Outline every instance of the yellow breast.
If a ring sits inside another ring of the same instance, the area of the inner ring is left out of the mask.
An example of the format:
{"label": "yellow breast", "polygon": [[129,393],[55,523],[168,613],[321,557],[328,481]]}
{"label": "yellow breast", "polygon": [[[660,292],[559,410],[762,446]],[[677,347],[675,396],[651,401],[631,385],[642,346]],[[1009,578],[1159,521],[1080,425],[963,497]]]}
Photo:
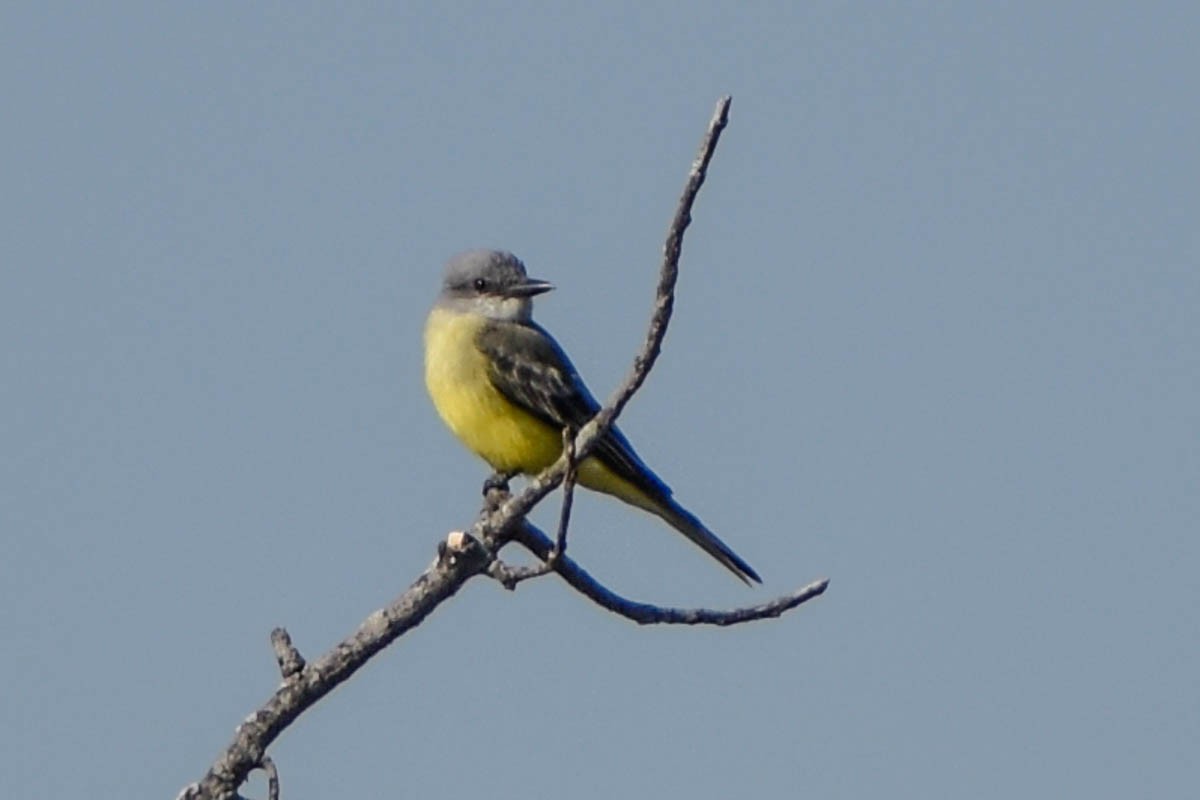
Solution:
{"label": "yellow breast", "polygon": [[475,345],[476,337],[486,320],[436,307],[428,317],[425,329],[425,377],[427,389],[440,416],[453,433],[470,449],[499,471],[535,473],[555,461],[561,450],[561,434],[550,426],[516,406],[495,389],[489,378],[486,357]]}

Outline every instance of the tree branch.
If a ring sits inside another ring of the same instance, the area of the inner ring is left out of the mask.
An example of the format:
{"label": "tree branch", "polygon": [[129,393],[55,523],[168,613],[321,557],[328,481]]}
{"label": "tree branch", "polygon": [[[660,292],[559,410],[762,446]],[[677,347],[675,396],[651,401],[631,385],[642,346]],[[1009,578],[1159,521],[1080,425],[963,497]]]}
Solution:
{"label": "tree branch", "polygon": [[252,770],[263,764],[267,748],[296,718],[352,675],[374,655],[421,622],[440,604],[454,595],[468,579],[480,573],[490,561],[490,556],[476,540],[461,533],[452,533],[439,547],[439,558],[396,600],[368,616],[355,632],[319,658],[287,677],[271,697],[236,729],[234,738],[201,780],[184,788],[178,797],[182,800],[197,798],[231,798]]}
{"label": "tree branch", "polygon": [[[693,163],[667,237],[654,308],[647,335],[628,376],[596,416],[565,444],[563,457],[533,480],[521,494],[511,497],[497,484],[485,485],[486,501],[484,511],[469,533],[453,532],[438,547],[438,557],[398,599],[369,615],[356,631],[316,660],[307,664],[285,630],[277,628],[270,639],[284,681],[269,699],[237,728],[233,739],[201,780],[182,789],[179,799],[238,798],[237,791],[252,770],[261,768],[268,773],[269,795],[276,800],[279,790],[278,770],[265,752],[280,734],[305,711],[360,669],[370,658],[417,625],[474,576],[486,572],[511,588],[526,578],[552,571],[599,605],[639,623],[698,624],[726,625],[777,616],[824,592],[828,581],[819,580],[793,593],[760,605],[727,611],[661,608],[625,599],[608,590],[565,554],[566,532],[570,514],[570,492],[566,492],[556,541],[524,521],[529,510],[564,480],[595,446],[645,379],[658,356],[671,314],[684,233],[691,220],[691,210],[728,117],[730,97],[720,99]],[[495,554],[509,541],[517,541],[547,563],[535,567],[516,568],[503,564]]]}
{"label": "tree branch", "polygon": [[[828,579],[819,579],[793,592],[757,605],[727,610],[669,608],[633,601],[616,594],[594,578],[576,562],[564,554],[560,554],[550,567],[572,587],[602,607],[639,624],[673,624],[726,626],[775,617],[823,593],[829,584]],[[518,526],[512,538],[548,564],[548,559],[555,546],[552,540],[529,522]],[[512,588],[524,578],[520,578],[507,588]]]}

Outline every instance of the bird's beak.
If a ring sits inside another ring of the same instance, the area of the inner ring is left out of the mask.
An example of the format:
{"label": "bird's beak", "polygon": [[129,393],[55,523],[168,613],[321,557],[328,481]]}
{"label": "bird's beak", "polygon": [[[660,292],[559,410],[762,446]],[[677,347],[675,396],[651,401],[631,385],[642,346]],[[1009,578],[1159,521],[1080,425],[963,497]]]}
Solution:
{"label": "bird's beak", "polygon": [[526,278],[523,282],[508,288],[507,295],[514,297],[532,297],[552,290],[555,288],[552,283],[538,279]]}

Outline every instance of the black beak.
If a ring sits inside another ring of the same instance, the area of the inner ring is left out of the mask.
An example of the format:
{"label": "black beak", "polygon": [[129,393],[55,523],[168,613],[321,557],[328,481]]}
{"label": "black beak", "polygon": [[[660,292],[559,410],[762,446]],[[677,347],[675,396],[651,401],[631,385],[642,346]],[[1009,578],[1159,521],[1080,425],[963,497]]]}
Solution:
{"label": "black beak", "polygon": [[525,278],[523,282],[507,288],[506,294],[511,297],[532,297],[552,290],[555,288],[553,284],[546,281],[529,278]]}

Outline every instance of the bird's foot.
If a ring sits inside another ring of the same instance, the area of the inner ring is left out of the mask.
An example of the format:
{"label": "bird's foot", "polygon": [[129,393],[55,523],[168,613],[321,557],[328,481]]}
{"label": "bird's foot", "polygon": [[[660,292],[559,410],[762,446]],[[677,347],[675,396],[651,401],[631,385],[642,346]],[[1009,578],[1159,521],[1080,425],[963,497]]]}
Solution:
{"label": "bird's foot", "polygon": [[518,473],[514,472],[494,472],[485,481],[483,485],[483,494],[485,497],[492,491],[499,491],[507,494],[509,491],[509,481]]}

